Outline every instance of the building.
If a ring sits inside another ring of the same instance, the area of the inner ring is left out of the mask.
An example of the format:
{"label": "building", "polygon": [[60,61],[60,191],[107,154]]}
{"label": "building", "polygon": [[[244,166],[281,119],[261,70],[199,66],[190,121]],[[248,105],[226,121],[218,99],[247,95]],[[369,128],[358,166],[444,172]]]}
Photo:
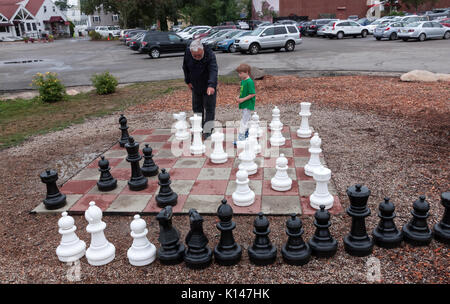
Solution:
{"label": "building", "polygon": [[65,14],[50,0],[24,0],[25,6],[28,11],[35,16],[37,21],[37,25],[38,31],[46,33],[51,34],[56,37],[60,37],[69,36],[70,34],[69,22]]}

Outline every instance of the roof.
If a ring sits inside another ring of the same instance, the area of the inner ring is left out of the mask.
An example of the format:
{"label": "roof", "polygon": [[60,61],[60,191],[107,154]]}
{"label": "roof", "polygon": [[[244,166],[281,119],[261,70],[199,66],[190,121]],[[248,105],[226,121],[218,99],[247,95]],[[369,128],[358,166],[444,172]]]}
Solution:
{"label": "roof", "polygon": [[20,6],[19,2],[20,2],[24,0],[0,0],[0,13],[6,17],[7,19],[11,19],[16,12]]}
{"label": "roof", "polygon": [[[29,12],[35,16],[43,4],[45,0],[29,0],[26,6],[25,7]],[[0,0],[0,2],[2,1],[4,0]]]}

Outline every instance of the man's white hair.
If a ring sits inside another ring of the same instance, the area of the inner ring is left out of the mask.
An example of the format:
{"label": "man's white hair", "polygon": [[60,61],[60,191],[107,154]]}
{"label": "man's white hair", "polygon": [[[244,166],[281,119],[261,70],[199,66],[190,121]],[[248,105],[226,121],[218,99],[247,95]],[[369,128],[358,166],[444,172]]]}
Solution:
{"label": "man's white hair", "polygon": [[200,50],[203,50],[204,48],[202,43],[200,39],[196,39],[195,41],[194,39],[190,45],[190,51],[192,52],[196,52]]}

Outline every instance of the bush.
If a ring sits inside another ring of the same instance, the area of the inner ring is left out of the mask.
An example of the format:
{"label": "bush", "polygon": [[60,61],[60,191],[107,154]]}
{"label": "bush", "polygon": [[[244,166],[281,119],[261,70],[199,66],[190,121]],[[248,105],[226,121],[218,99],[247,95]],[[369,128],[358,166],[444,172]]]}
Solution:
{"label": "bush", "polygon": [[94,74],[91,79],[93,85],[96,89],[97,93],[101,95],[106,94],[114,93],[116,88],[118,84],[118,82],[116,78],[108,72],[105,72],[101,74]]}
{"label": "bush", "polygon": [[45,102],[54,102],[59,101],[65,98],[65,87],[57,77],[57,74],[55,73],[46,72],[45,74],[37,73],[33,78],[32,85],[38,86],[39,94],[39,99]]}
{"label": "bush", "polygon": [[89,33],[88,34],[92,41],[93,40],[102,40],[103,38],[101,34],[95,31],[89,31]]}

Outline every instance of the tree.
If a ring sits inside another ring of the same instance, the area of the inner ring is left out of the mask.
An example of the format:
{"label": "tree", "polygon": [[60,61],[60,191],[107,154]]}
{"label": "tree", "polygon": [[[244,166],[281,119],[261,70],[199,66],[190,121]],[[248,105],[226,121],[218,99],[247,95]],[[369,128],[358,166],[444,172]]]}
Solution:
{"label": "tree", "polygon": [[418,11],[418,7],[426,2],[428,2],[431,0],[402,0],[402,1],[408,8],[412,6],[415,8],[416,12]]}
{"label": "tree", "polygon": [[59,1],[55,1],[55,5],[62,11],[66,11],[73,6],[68,4],[68,0],[57,0]]}

